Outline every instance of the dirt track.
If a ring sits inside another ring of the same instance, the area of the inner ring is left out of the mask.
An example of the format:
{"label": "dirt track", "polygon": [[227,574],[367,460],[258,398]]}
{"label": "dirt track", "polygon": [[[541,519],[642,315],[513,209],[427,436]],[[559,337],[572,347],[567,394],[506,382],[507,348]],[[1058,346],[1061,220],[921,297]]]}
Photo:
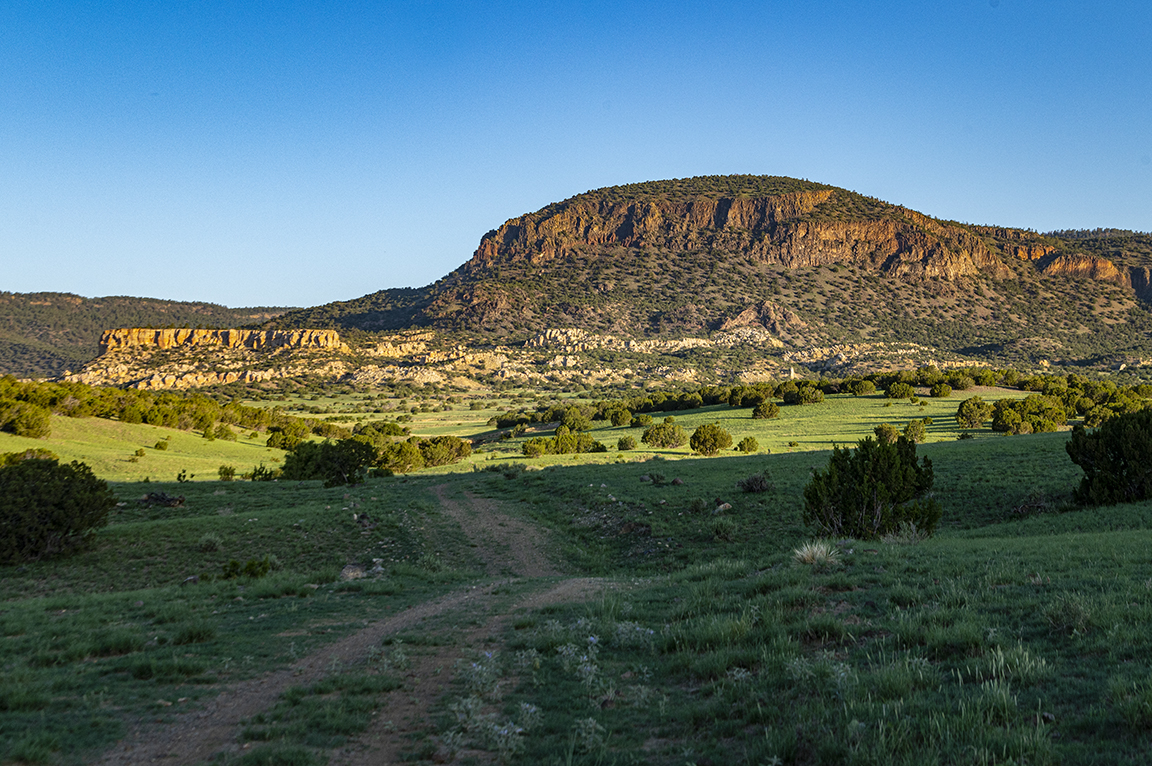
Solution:
{"label": "dirt track", "polygon": [[[467,649],[502,631],[514,611],[584,599],[603,585],[593,578],[571,578],[558,581],[546,580],[508,608],[506,599],[494,593],[508,580],[451,593],[379,621],[280,670],[229,686],[201,709],[184,713],[165,726],[139,725],[98,762],[110,766],[157,763],[185,766],[201,763],[221,752],[241,752],[239,737],[244,721],[273,705],[280,694],[289,687],[316,683],[335,667],[351,667],[366,660],[370,649],[389,635],[412,630],[435,618],[442,624],[471,622],[471,626],[458,640],[412,657],[412,665],[405,671],[403,688],[388,694],[375,722],[357,741],[332,754],[332,764],[362,766],[397,763],[403,748],[411,748],[413,734],[432,731],[428,712],[450,685],[452,665]],[[462,502],[452,499],[444,485],[432,488],[446,516],[459,524],[492,575],[510,575],[516,578],[549,578],[559,574],[543,554],[544,536],[532,526],[501,512],[497,503],[466,494]]]}

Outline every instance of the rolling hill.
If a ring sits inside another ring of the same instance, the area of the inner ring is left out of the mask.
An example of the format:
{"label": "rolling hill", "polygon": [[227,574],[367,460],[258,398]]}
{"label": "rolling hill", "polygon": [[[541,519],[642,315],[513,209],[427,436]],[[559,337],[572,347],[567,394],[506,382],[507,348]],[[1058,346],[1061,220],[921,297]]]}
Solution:
{"label": "rolling hill", "polygon": [[0,372],[21,377],[57,376],[69,369],[77,369],[98,354],[101,332],[116,327],[239,327],[259,324],[284,312],[285,308],[261,307],[233,309],[211,303],[192,303],[120,296],[88,298],[66,293],[22,293],[0,292]]}

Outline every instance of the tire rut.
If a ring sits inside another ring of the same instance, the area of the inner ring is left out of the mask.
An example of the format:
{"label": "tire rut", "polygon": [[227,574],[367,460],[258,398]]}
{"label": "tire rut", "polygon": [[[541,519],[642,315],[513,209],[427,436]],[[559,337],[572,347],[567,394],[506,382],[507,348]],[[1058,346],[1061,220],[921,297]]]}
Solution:
{"label": "tire rut", "polygon": [[[221,753],[242,752],[238,737],[244,721],[269,708],[288,687],[316,683],[337,667],[364,663],[370,650],[388,636],[416,627],[425,621],[459,609],[473,621],[478,613],[487,614],[499,605],[496,590],[508,581],[447,594],[372,624],[296,662],[286,668],[231,685],[200,709],[183,713],[162,726],[137,722],[123,739],[96,761],[103,766],[122,766],[160,762],[173,766],[191,766],[208,760]],[[405,675],[403,689],[389,693],[376,721],[356,742],[333,754],[332,764],[354,766],[395,763],[413,735],[432,731],[428,715],[435,701],[446,691],[452,675],[442,673],[472,645],[503,630],[514,611],[581,599],[604,585],[596,578],[570,578],[531,594],[467,632],[460,645],[416,657]],[[529,578],[550,577],[560,574],[543,553],[544,535],[530,524],[500,512],[498,503],[465,492],[463,502],[448,496],[448,484],[431,488],[446,515],[459,525],[484,562],[488,575],[514,574]]]}

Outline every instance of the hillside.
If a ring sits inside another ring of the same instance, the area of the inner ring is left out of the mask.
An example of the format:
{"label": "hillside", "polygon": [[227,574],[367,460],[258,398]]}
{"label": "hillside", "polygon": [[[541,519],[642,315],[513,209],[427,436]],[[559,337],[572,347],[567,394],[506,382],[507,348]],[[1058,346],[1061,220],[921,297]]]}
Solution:
{"label": "hillside", "polygon": [[285,313],[269,327],[383,330],[423,327],[464,334],[478,341],[509,343],[524,341],[546,328],[567,328],[634,338],[689,337],[742,328],[764,331],[794,347],[886,342],[923,344],[945,352],[1005,363],[1059,363],[1090,366],[1132,364],[1152,355],[1152,236],[1112,230],[1042,235],[1024,230],[949,222],[839,188],[797,179],[755,176],[720,176],[642,183],[591,191],[510,220],[483,236],[472,258],[434,285],[420,289],[385,290],[359,299]]}
{"label": "hillside", "polygon": [[20,293],[0,292],[0,373],[26,377],[58,376],[66,370],[76,370],[98,353],[101,333],[113,327],[237,327],[257,325],[283,313],[287,309],[274,307],[230,308],[208,303],[192,303],[120,296],[87,298],[65,293]]}

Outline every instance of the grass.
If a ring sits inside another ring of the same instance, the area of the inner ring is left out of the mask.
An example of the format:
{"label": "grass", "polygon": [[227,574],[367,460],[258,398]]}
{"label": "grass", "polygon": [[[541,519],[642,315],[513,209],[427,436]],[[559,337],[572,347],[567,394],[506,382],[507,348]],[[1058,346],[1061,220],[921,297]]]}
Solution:
{"label": "grass", "polygon": [[[606,576],[615,584],[596,602],[525,610],[483,646],[492,663],[458,678],[436,708],[437,741],[513,763],[1010,763],[1145,763],[1151,755],[1152,658],[1152,502],[1082,510],[1068,503],[1079,474],[1064,452],[1065,433],[955,441],[947,416],[932,415],[941,429],[919,451],[932,459],[944,518],[935,537],[886,541],[832,540],[838,563],[808,567],[793,552],[813,538],[800,522],[803,487],[833,440],[848,444],[897,411],[918,417],[933,406],[954,411],[958,398],[920,408],[873,398],[830,397],[824,406],[783,408],[780,421],[752,421],[747,411],[717,407],[676,415],[686,429],[696,422],[744,423],[762,444],[797,440],[803,447],[758,455],[694,458],[679,452],[608,456],[605,464],[562,457],[532,461],[480,454],[475,466],[526,462],[541,470],[422,473],[371,481],[362,487],[325,489],[313,482],[114,483],[123,504],[90,549],[71,558],[0,569],[0,762],[89,763],[136,722],[166,718],[217,693],[223,684],[281,667],[364,624],[476,578],[476,551],[440,513],[431,487],[492,498],[507,513],[543,528],[568,572]],[[318,683],[288,691],[245,728],[249,748],[236,762],[322,763],[357,736],[398,680],[383,668],[343,670]],[[221,579],[226,564],[268,558],[280,563],[264,578]],[[339,583],[340,567],[382,558],[388,574],[380,579]],[[457,640],[449,624],[429,624],[403,637],[405,647]],[[148,489],[186,496],[183,508],[148,507],[137,501]],[[736,483],[755,473],[766,476],[766,492],[744,493]],[[413,759],[432,755],[426,742],[413,744]],[[352,518],[367,512],[372,528]]]}
{"label": "grass", "polygon": [[[223,464],[235,465],[241,474],[262,463],[270,468],[283,461],[284,451],[265,447],[266,434],[252,440],[242,433],[236,442],[204,439],[200,434],[144,424],[131,424],[99,418],[72,418],[52,416],[52,435],[46,439],[33,439],[0,432],[0,452],[17,452],[33,448],[44,448],[58,454],[63,462],[75,460],[87,463],[96,475],[107,480],[135,482],[148,478],[153,481],[173,481],[181,471],[200,479],[218,479],[218,468]],[[154,449],[159,441],[167,441],[168,447],[162,450]],[[137,449],[144,449],[144,457],[136,457]]]}

